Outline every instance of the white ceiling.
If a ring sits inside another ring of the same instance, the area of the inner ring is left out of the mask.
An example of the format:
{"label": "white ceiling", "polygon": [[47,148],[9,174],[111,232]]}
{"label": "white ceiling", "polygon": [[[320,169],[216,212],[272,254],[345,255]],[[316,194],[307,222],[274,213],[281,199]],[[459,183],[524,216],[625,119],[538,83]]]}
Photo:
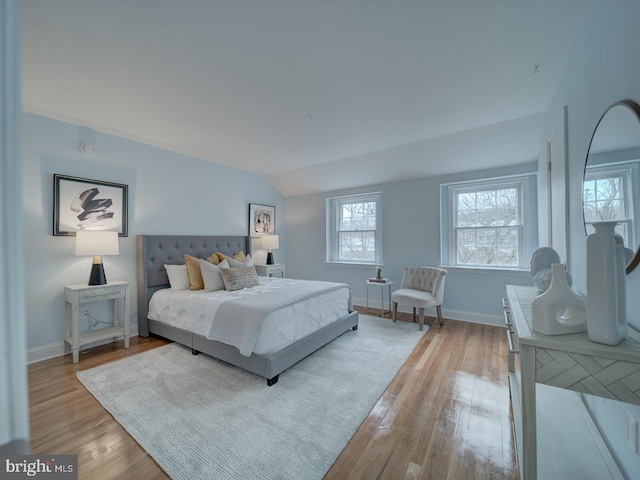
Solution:
{"label": "white ceiling", "polygon": [[590,0],[231,0],[23,0],[22,91],[25,110],[263,175],[286,196],[521,163],[537,159],[544,115]]}

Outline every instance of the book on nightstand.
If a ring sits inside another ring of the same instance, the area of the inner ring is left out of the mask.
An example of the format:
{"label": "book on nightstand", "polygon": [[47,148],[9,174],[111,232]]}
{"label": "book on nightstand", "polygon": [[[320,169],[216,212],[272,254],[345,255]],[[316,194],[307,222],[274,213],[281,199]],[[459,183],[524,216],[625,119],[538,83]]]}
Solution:
{"label": "book on nightstand", "polygon": [[370,283],[371,282],[380,283],[386,283],[388,282],[388,278],[378,278],[372,277],[374,278],[369,278]]}

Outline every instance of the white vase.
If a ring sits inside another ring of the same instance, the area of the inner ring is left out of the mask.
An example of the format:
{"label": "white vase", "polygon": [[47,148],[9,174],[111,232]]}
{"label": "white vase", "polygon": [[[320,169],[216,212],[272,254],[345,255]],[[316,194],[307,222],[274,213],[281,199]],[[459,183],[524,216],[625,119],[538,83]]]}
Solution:
{"label": "white vase", "polygon": [[609,345],[617,345],[627,334],[625,283],[626,272],[624,248],[622,238],[614,233],[614,229],[617,222],[597,222],[593,224],[595,232],[587,237],[587,300],[588,336],[591,341]]}
{"label": "white vase", "polygon": [[532,301],[532,327],[534,331],[547,335],[558,335],[576,333],[587,331],[585,299],[572,291],[568,283],[564,264],[554,263],[551,267],[551,282],[548,289]]}

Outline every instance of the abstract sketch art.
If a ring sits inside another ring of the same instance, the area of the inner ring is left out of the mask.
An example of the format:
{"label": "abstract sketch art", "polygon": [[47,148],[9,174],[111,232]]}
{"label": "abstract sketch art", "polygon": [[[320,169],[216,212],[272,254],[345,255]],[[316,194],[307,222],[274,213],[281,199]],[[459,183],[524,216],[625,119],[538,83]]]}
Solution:
{"label": "abstract sketch art", "polygon": [[128,200],[128,185],[54,174],[54,208],[53,235],[74,236],[76,231],[85,229],[98,230],[117,231],[120,236],[127,236],[128,232],[127,208]]}
{"label": "abstract sketch art", "polygon": [[249,235],[256,236],[266,234],[275,234],[275,207],[271,206],[255,204],[249,204]]}

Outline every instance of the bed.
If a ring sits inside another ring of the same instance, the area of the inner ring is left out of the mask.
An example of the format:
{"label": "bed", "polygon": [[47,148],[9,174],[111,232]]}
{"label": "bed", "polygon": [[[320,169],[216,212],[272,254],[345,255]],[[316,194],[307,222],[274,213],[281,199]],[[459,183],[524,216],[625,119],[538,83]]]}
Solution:
{"label": "bed", "polygon": [[[173,325],[150,317],[150,305],[153,294],[159,291],[158,298],[168,293],[163,290],[171,288],[164,264],[174,265],[183,264],[185,254],[201,259],[206,259],[215,251],[231,257],[239,251],[251,253],[251,236],[186,236],[140,235],[137,237],[138,307],[138,331],[140,336],[146,337],[151,334],[163,337],[191,348],[194,354],[201,352],[266,378],[268,386],[272,386],[277,382],[280,373],[344,333],[358,328],[358,313],[352,310],[350,291],[348,295],[348,307],[334,320],[276,350],[254,351],[249,355],[241,353],[238,347],[210,338],[202,331],[182,325]],[[303,308],[301,303],[295,308]]]}

